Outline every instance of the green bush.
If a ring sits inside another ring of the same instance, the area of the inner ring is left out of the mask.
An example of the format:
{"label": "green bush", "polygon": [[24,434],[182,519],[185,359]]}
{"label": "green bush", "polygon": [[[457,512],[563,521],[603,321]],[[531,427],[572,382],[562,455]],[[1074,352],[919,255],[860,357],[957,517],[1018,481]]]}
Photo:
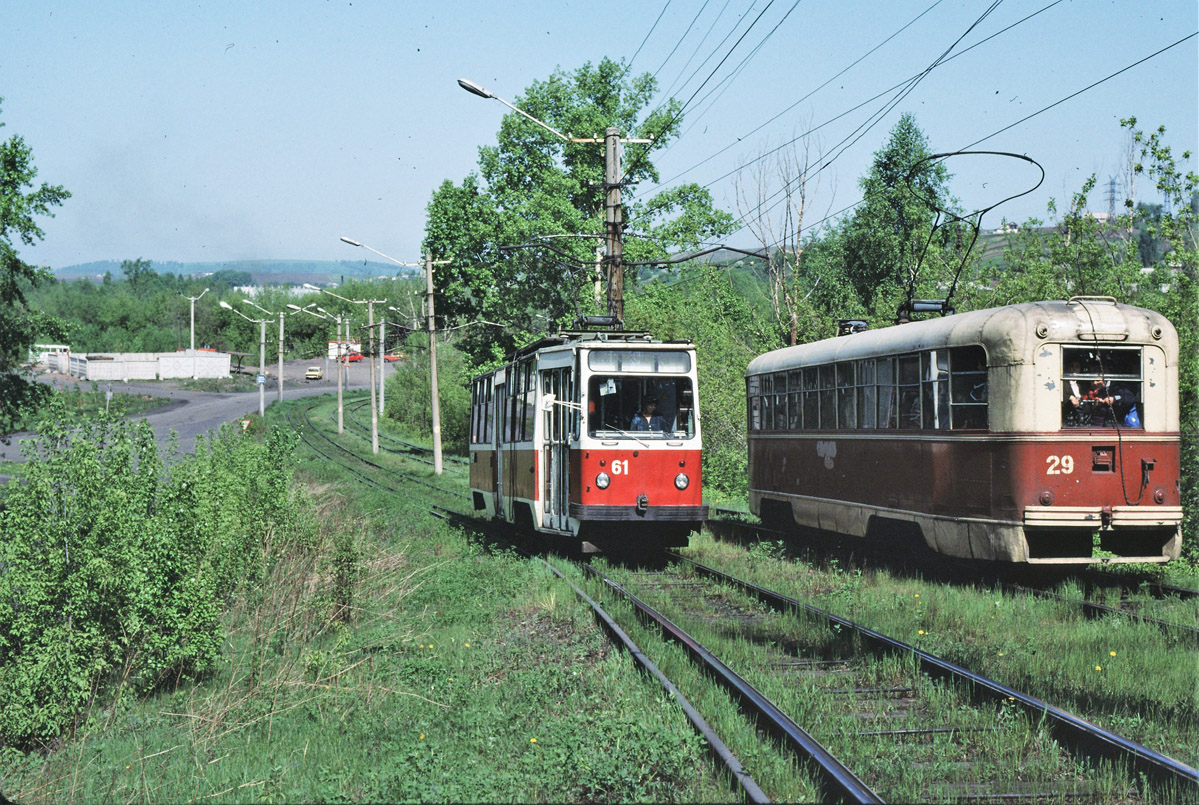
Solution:
{"label": "green bush", "polygon": [[276,430],[261,444],[229,426],[169,469],[163,465],[149,424],[106,421],[68,428],[60,422],[41,427],[37,448],[30,453],[23,483],[8,492],[0,523],[0,746],[48,746],[71,731],[92,703],[123,684],[142,692],[207,674],[218,660],[222,637],[219,613],[239,588],[263,578],[269,559],[280,544],[303,534],[289,490],[292,438]]}
{"label": "green bush", "polygon": [[[450,344],[439,344],[437,349],[441,432],[443,445],[447,451],[463,454],[467,452],[469,433],[470,391],[470,371],[464,355]],[[431,386],[428,352],[420,352],[396,365],[394,374],[387,382],[386,400],[386,416],[409,432],[432,434]]]}

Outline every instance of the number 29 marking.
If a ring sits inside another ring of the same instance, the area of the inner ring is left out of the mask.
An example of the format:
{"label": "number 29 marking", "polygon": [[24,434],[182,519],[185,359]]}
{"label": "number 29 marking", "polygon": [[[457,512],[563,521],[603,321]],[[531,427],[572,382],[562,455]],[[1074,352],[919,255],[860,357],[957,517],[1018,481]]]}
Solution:
{"label": "number 29 marking", "polygon": [[1073,457],[1069,455],[1059,456],[1052,455],[1047,457],[1048,468],[1046,474],[1049,475],[1068,475],[1073,473],[1074,467],[1074,462]]}

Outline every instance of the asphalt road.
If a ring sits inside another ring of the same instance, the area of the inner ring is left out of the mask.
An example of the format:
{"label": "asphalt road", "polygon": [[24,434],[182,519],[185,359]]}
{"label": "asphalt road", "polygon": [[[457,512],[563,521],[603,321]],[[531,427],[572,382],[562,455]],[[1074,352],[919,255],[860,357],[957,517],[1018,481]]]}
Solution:
{"label": "asphalt road", "polygon": [[[171,399],[171,403],[142,415],[153,428],[159,447],[164,448],[172,431],[177,434],[180,453],[193,453],[197,436],[216,430],[224,424],[258,412],[258,391],[231,393],[217,393],[189,391],[180,388],[181,381],[112,383],[113,394],[124,393],[147,394]],[[324,394],[336,394],[336,366],[332,361],[307,361],[284,362],[283,399],[288,400]],[[347,365],[347,390],[361,391],[369,388],[368,366],[364,361]],[[21,461],[20,440],[31,438],[32,433],[16,433],[0,442],[0,461]],[[48,373],[41,376],[39,380],[57,387],[71,389],[78,383],[82,389],[90,388],[90,382],[66,375]],[[265,406],[279,400],[278,388],[273,379],[279,365],[273,364],[266,369],[270,373],[265,392]],[[325,376],[320,380],[304,380],[307,367],[321,365]],[[393,372],[392,364],[385,364],[385,377]],[[0,484],[7,483],[9,476],[0,473]],[[100,383],[101,390],[105,390],[108,384]]]}

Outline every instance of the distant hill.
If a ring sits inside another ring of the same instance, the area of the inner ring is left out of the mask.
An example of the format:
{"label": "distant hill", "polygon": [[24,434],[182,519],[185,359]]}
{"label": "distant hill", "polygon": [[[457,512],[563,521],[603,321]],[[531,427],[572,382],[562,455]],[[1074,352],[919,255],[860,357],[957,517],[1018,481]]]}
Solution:
{"label": "distant hill", "polygon": [[[223,271],[247,272],[251,275],[256,285],[318,283],[339,283],[345,279],[417,274],[419,269],[372,261],[254,260],[241,261],[195,262],[151,261],[155,273],[200,277]],[[57,269],[52,273],[60,280],[69,281],[84,278],[99,282],[107,272],[115,279],[122,279],[121,262],[112,260],[88,262]]]}

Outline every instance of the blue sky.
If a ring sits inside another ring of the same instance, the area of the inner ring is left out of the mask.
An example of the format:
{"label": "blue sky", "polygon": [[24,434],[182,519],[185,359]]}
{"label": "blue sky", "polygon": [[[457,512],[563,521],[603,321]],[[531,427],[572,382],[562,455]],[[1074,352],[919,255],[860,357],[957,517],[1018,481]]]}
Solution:
{"label": "blue sky", "polygon": [[[56,268],[93,260],[356,259],[373,256],[339,242],[346,235],[402,260],[418,260],[426,204],[443,179],[459,182],[475,166],[478,146],[493,142],[505,106],[464,93],[455,79],[468,77],[513,102],[532,81],[603,58],[631,59],[634,71],[657,73],[663,91],[688,99],[682,136],[656,157],[662,178],[707,184],[718,204],[737,213],[737,170],[749,188],[777,173],[772,158],[754,161],[765,151],[795,138],[813,164],[829,160],[809,185],[808,223],[858,202],[858,181],[901,113],[911,112],[937,152],[962,149],[1196,32],[1199,18],[1195,0],[1052,0],[865,2],[850,0],[653,0],[615,5],[591,2],[161,2],[20,1],[0,4],[5,46],[0,52],[0,138],[20,134],[33,149],[40,180],[63,185],[74,194],[52,219],[42,219],[45,241],[19,250],[23,259]],[[1090,208],[1107,210],[1108,177],[1116,177],[1118,199],[1126,194],[1121,118],[1134,115],[1146,129],[1164,125],[1177,156],[1199,142],[1199,38],[1194,37],[973,148],[1024,153],[1044,165],[1046,176],[1040,191],[990,212],[983,225],[1044,215],[1048,198],[1066,199],[1093,172],[1100,180]],[[1026,163],[987,157],[950,159],[954,192],[969,209],[987,206],[1036,181]],[[897,91],[869,100],[927,68],[951,48],[949,56],[891,108]],[[748,228],[725,241],[745,248],[756,245]],[[1034,13],[1033,17],[968,52],[969,47]],[[1137,199],[1157,200],[1144,179],[1136,188]]]}

